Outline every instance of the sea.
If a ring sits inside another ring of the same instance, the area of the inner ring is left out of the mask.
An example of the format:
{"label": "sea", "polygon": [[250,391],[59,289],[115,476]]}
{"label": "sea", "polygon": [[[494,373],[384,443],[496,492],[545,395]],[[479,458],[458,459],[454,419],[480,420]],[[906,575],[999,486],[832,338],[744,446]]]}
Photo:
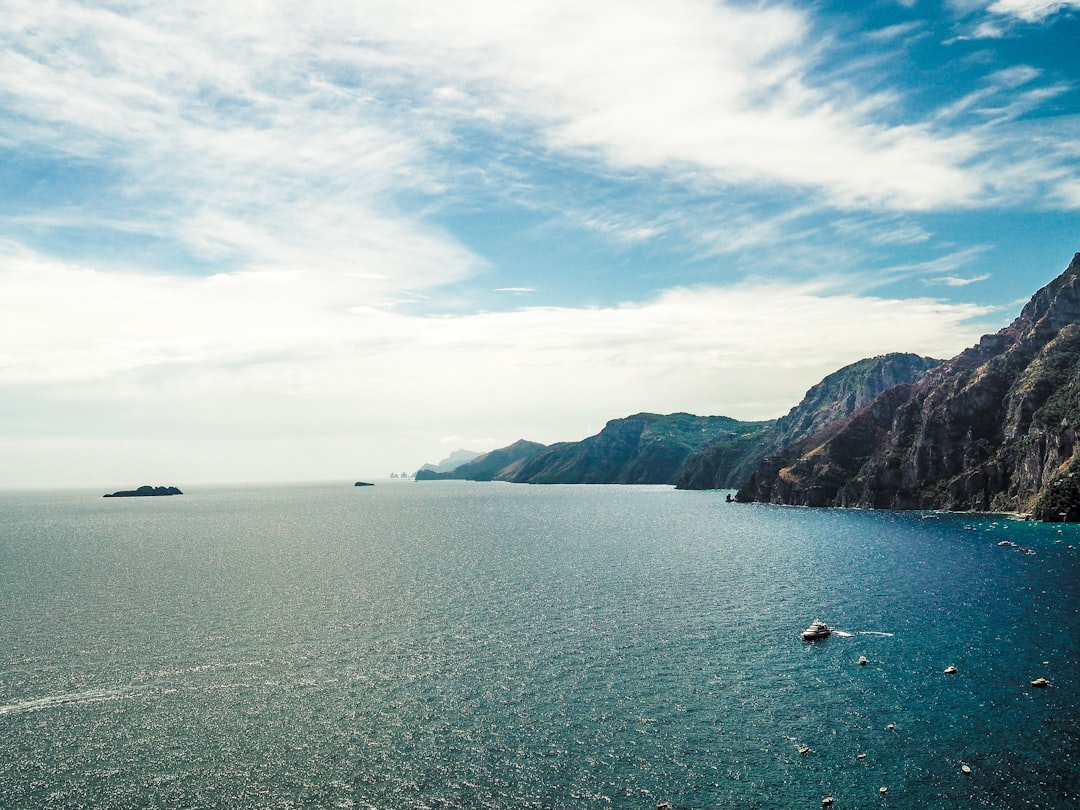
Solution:
{"label": "sea", "polygon": [[[1080,526],[1026,522],[1005,515],[815,509],[728,503],[723,492],[687,492],[659,486],[538,486],[495,483],[380,481],[370,488],[341,483],[187,487],[183,496],[103,499],[99,490],[0,492],[0,808],[43,808],[672,808],[1080,808]],[[815,618],[835,628],[830,638],[808,644],[799,634]]]}

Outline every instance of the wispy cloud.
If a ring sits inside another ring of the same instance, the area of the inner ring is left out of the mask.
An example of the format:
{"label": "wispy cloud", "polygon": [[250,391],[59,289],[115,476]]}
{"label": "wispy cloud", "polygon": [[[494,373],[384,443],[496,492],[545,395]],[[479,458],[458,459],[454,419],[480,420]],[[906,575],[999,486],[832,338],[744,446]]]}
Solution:
{"label": "wispy cloud", "polygon": [[929,284],[939,284],[951,287],[962,287],[991,278],[990,274],[982,274],[975,276],[966,278],[955,276],[945,276],[924,280]]}
{"label": "wispy cloud", "polygon": [[1013,16],[1028,23],[1039,22],[1054,14],[1067,9],[1080,9],[1080,3],[1076,0],[997,0],[989,5],[988,10],[992,13],[1002,15]]}
{"label": "wispy cloud", "polygon": [[[468,174],[498,183],[498,157],[470,153],[458,138],[462,126],[489,132],[520,150],[543,148],[613,173],[649,173],[700,189],[788,187],[804,199],[845,209],[922,210],[983,204],[989,197],[1031,193],[1038,185],[1013,173],[1005,190],[994,132],[950,125],[952,119],[977,108],[996,120],[1016,117],[1059,90],[1034,87],[1008,101],[998,97],[1035,76],[1007,87],[1000,81],[927,119],[891,125],[879,113],[896,99],[846,83],[808,82],[821,67],[819,33],[810,14],[785,6],[754,7],[697,0],[628,3],[525,0],[500,7],[474,2],[314,2],[301,14],[290,3],[264,3],[257,15],[228,1],[175,10],[157,6],[89,7],[65,0],[48,4],[14,0],[0,23],[1,138],[5,143],[108,166],[114,180],[105,193],[143,212],[144,227],[222,269],[287,269],[317,264],[328,273],[354,268],[378,271],[402,289],[428,289],[478,272],[484,265],[403,201],[411,196],[434,202]],[[649,240],[663,224],[594,214],[579,221],[627,240]],[[910,22],[877,33],[890,39],[915,33]]]}

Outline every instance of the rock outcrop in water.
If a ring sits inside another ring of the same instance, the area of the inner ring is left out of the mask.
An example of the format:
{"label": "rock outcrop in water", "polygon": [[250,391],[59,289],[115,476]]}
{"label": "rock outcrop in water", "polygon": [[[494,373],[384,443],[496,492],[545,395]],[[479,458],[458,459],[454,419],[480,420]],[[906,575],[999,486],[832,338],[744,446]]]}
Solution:
{"label": "rock outcrop in water", "polygon": [[115,497],[134,497],[163,496],[182,495],[183,493],[179,489],[174,486],[156,486],[144,485],[135,490],[126,490],[109,493],[102,496],[108,498]]}
{"label": "rock outcrop in water", "polygon": [[1076,430],[1080,422],[1080,257],[1077,253],[1067,270],[1035,295],[1012,324],[925,374],[920,380],[891,387],[858,410],[764,459],[737,495],[739,501],[761,501],[802,505],[1029,512],[1043,520],[1080,520],[1080,471]]}
{"label": "rock outcrop in water", "polygon": [[888,388],[920,379],[926,371],[939,365],[942,361],[913,354],[895,353],[857,361],[827,376],[807,392],[802,401],[785,415],[756,434],[747,434],[734,439],[724,439],[709,445],[688,458],[676,482],[678,488],[693,489],[734,488],[745,482],[764,458],[836,421],[846,417],[863,407]]}

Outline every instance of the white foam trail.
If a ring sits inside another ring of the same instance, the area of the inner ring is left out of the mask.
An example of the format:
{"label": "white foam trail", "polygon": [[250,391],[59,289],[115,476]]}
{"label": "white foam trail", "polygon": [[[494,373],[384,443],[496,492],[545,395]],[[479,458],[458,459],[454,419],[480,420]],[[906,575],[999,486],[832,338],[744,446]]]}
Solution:
{"label": "white foam trail", "polygon": [[834,629],[833,634],[842,637],[852,637],[855,635],[874,635],[890,637],[895,635],[895,633],[879,631],[843,631]]}
{"label": "white foam trail", "polygon": [[47,709],[67,705],[100,702],[132,696],[136,692],[111,689],[97,689],[80,692],[55,695],[39,698],[33,698],[6,704],[0,705],[0,715],[11,713],[27,712]]}

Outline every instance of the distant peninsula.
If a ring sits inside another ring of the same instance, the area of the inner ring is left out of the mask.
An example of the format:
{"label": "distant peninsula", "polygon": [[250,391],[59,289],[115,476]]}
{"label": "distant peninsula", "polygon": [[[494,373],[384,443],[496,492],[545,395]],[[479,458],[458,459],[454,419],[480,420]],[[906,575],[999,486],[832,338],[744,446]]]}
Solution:
{"label": "distant peninsula", "polygon": [[108,498],[115,497],[137,497],[160,496],[183,495],[182,491],[174,486],[155,486],[144,485],[135,490],[124,490],[106,494],[102,497]]}
{"label": "distant peninsula", "polygon": [[374,486],[374,484],[370,482],[358,481],[353,485],[356,487],[363,487]]}

